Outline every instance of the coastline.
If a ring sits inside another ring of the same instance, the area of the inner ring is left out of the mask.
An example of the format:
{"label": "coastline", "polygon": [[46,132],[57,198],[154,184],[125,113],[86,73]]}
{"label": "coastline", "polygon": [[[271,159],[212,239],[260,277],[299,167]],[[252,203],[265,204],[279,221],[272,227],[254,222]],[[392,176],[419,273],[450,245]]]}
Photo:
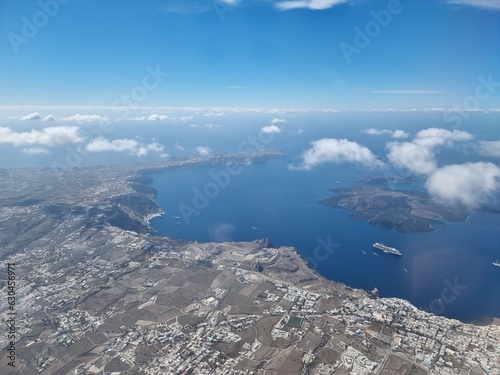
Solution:
{"label": "coastline", "polygon": [[144,217],[144,221],[148,227],[150,227],[152,230],[150,223],[151,220],[155,218],[164,216],[165,212],[162,210],[160,208],[158,212],[149,214]]}
{"label": "coastline", "polygon": [[[357,289],[364,292],[369,293],[373,289],[373,285],[380,287],[379,283],[371,283],[365,289],[364,284],[360,287],[357,283],[351,284],[341,277],[336,277],[335,278],[336,274],[320,273],[314,265],[314,263],[307,262],[309,256],[308,253],[301,254],[297,249],[304,249],[299,246],[294,249],[296,249],[296,253],[302,258],[305,263],[309,263],[308,266],[311,270],[323,279],[336,283],[342,284],[347,287]],[[193,239],[190,235],[191,234],[188,230],[187,234],[183,232],[184,236],[177,236],[174,234],[165,233],[161,234],[157,233],[155,234],[162,237],[165,236],[169,238],[173,238],[180,239],[187,241],[199,241],[202,243],[209,243],[213,241],[209,240],[201,240],[197,238]],[[400,298],[410,302],[414,306],[423,306],[427,304],[427,302],[420,302],[405,298],[407,296],[405,295],[390,293],[381,294],[386,298]],[[449,319],[457,319],[464,323],[470,323],[476,318],[474,317],[470,319],[464,318],[459,318],[455,316],[451,316],[443,315]],[[296,246],[295,242],[286,242],[284,238],[280,239],[282,240],[278,240],[278,246],[284,246]],[[274,238],[269,232],[266,233],[259,233],[259,235],[264,235],[258,238]],[[435,236],[438,231],[430,225],[429,226],[430,230],[425,233],[431,233]],[[162,204],[164,209],[166,207],[167,212],[174,212],[171,210],[175,210],[175,207],[171,207],[167,205]],[[153,222],[154,227],[162,233],[162,229],[158,226],[161,221]],[[345,212],[346,210],[339,207],[331,207],[336,211],[340,211]],[[251,239],[244,238],[246,239],[241,239],[242,242],[251,241]],[[253,236],[248,238],[257,239],[254,232]],[[157,199],[154,199],[155,204],[158,205],[159,203]],[[373,240],[378,242],[379,237]],[[403,274],[406,279],[408,274]],[[180,227],[182,229],[185,227],[183,226]],[[178,229],[179,227],[175,227],[173,228]],[[234,241],[239,242],[238,239]],[[177,199],[174,196],[173,199]],[[193,229],[191,232],[195,232]],[[390,233],[386,234],[390,236]],[[433,298],[429,298],[430,301]],[[480,317],[482,316],[478,315]]]}

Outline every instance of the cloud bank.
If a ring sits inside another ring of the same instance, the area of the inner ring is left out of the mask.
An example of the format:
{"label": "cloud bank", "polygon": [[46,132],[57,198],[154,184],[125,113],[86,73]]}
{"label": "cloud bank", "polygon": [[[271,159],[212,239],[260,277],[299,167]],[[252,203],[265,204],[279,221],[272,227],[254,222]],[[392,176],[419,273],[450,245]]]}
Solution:
{"label": "cloud bank", "polygon": [[42,117],[38,112],[35,112],[24,116],[18,117],[20,120],[25,121],[39,120],[48,121],[55,121],[55,120],[71,122],[82,122],[105,121],[109,121],[109,118],[106,116],[96,115],[98,114],[86,115],[76,114],[71,116],[59,117],[59,118],[51,114]]}
{"label": "cloud bank", "polygon": [[56,127],[49,127],[39,130],[32,130],[28,132],[17,132],[12,130],[8,127],[0,127],[0,143],[8,143],[17,146],[36,145],[51,146],[70,143],[77,143],[85,139],[81,134],[79,128],[75,126],[58,126]]}
{"label": "cloud bank", "polygon": [[437,160],[434,154],[439,146],[451,146],[454,142],[470,140],[474,137],[471,134],[464,131],[455,130],[451,131],[446,129],[434,128],[431,128],[419,131],[411,142],[391,142],[386,145],[389,152],[387,156],[389,161],[396,166],[410,171],[417,174],[429,174],[437,168]]}

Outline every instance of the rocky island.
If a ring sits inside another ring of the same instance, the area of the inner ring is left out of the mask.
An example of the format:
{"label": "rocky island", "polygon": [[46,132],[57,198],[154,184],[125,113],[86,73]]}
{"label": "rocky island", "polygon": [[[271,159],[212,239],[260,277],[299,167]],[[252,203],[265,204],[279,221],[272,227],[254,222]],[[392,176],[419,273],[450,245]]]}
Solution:
{"label": "rocky island", "polygon": [[433,226],[443,224],[447,221],[465,221],[469,213],[465,207],[444,205],[433,201],[429,195],[417,191],[407,190],[396,190],[376,185],[374,186],[360,186],[332,189],[337,195],[319,201],[326,205],[355,212],[349,216],[357,220],[365,220],[372,224],[402,232],[429,232],[434,231]]}

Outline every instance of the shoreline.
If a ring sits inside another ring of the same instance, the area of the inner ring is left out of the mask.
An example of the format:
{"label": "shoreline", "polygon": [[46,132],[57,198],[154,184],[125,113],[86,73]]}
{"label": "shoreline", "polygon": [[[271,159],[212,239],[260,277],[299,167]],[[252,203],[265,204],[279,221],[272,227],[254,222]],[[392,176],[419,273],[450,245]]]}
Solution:
{"label": "shoreline", "polygon": [[[277,247],[286,246],[294,247],[296,253],[306,265],[316,276],[325,281],[341,284],[348,288],[370,294],[371,288],[358,288],[352,287],[344,282],[335,279],[331,279],[322,274],[320,274],[314,266],[309,263],[304,255],[300,253],[300,251],[292,245],[283,244]],[[469,320],[464,320],[454,317],[443,315],[445,318],[459,321],[465,324],[473,324],[477,320],[484,319],[490,317],[482,317]],[[162,235],[160,235],[156,229],[151,227],[151,228],[155,234],[160,237],[165,237],[183,241],[198,241],[195,239],[183,238],[179,238]],[[156,217],[162,217],[165,213],[161,209],[159,213],[147,215],[145,219],[149,226],[150,220]],[[429,223],[429,231],[417,233],[422,234],[434,234],[438,231]],[[404,300],[417,308],[412,302],[404,298],[394,295],[395,296],[379,297],[390,299],[395,298]],[[330,206],[331,209],[345,212],[350,210],[340,207]],[[464,221],[452,222],[450,223],[460,223],[469,220],[471,215],[469,213]],[[257,236],[253,239],[254,241],[264,238]],[[246,240],[239,241],[235,240],[234,242],[247,242],[252,240]],[[158,207],[158,202],[155,196],[154,202]],[[213,241],[208,241],[206,242],[199,242],[202,243],[210,243]],[[360,221],[366,221],[365,219]],[[420,309],[419,309],[421,311],[425,311]],[[495,319],[500,319],[499,317]]]}
{"label": "shoreline", "polygon": [[165,214],[165,212],[164,211],[160,209],[159,212],[154,213],[150,214],[148,214],[145,218],[144,216],[144,220],[148,227],[150,227],[152,230],[150,223],[151,220],[155,218],[164,216]]}

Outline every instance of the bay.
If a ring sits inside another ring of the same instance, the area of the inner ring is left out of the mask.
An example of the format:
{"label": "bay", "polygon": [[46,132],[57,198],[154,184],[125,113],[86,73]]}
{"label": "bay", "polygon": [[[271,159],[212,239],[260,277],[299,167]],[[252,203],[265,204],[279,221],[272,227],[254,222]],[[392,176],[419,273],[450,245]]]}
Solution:
{"label": "bay", "polygon": [[[192,203],[197,191],[202,192],[214,175],[223,173],[224,168],[197,168],[172,170],[152,175],[154,182],[150,185],[158,191],[157,203],[165,212],[165,216],[151,220],[158,233],[172,238],[201,241],[249,241],[268,237],[275,246],[294,246],[325,278],[369,291],[376,287],[382,297],[394,297],[406,299],[421,309],[467,322],[490,316],[500,317],[500,269],[491,264],[498,256],[500,245],[500,215],[480,212],[473,213],[467,221],[438,225],[434,233],[400,233],[361,221],[352,220],[347,211],[331,208],[318,203],[320,199],[334,194],[328,189],[343,186],[351,186],[356,178],[366,176],[368,172],[349,165],[324,165],[312,171],[289,170],[290,159],[277,159],[261,164],[246,166],[212,197],[204,209]],[[373,242],[380,242],[399,249],[403,253],[402,257],[382,253],[372,248]],[[197,212],[188,215],[179,207],[191,207]]]}

